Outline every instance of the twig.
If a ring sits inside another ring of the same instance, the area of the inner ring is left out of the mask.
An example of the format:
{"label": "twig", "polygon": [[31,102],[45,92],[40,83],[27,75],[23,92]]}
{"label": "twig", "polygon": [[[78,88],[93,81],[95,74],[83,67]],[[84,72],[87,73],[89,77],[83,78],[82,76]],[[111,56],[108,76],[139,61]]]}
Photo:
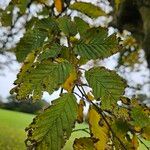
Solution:
{"label": "twig", "polygon": [[150,149],[150,147],[149,147],[138,137],[137,137],[141,144],[142,143],[147,149],[148,150]]}
{"label": "twig", "polygon": [[73,92],[75,94],[82,99],[84,98],[78,94],[79,93]]}
{"label": "twig", "polygon": [[63,93],[63,89],[62,87],[59,95],[61,95]]}
{"label": "twig", "polygon": [[81,85],[82,90],[77,86],[79,85],[76,85],[78,89],[81,93],[86,99],[86,100],[92,104],[96,109],[99,114],[100,114],[107,125],[113,135],[119,142],[123,148],[124,150],[128,150],[127,149],[124,144],[114,132],[108,122],[103,113],[103,110],[90,100],[89,100],[83,87]]}

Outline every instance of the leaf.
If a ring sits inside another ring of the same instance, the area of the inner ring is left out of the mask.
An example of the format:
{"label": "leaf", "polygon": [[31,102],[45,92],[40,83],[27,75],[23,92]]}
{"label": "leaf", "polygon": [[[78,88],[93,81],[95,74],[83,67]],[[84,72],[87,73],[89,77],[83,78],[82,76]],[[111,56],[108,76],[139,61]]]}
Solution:
{"label": "leaf", "polygon": [[114,1],[115,5],[115,11],[118,11],[121,1],[122,0],[116,0]]}
{"label": "leaf", "polygon": [[112,36],[107,37],[107,31],[103,29],[89,29],[85,35],[84,34],[84,39],[74,47],[74,50],[76,54],[80,55],[80,56],[89,60],[94,59],[101,59],[106,58],[118,52],[119,51],[117,39],[116,39],[115,35],[110,35]]}
{"label": "leaf", "polygon": [[63,1],[61,0],[54,0],[54,2],[56,9],[59,13],[61,13],[63,8]]}
{"label": "leaf", "polygon": [[130,120],[129,110],[127,108],[119,107],[120,108],[115,108],[113,111],[114,115],[119,119],[121,119],[121,118],[125,120]]}
{"label": "leaf", "polygon": [[49,16],[48,18],[44,18],[40,20],[37,20],[35,24],[35,29],[46,30],[47,32],[51,32],[50,31],[54,34],[59,32],[59,28],[57,23],[55,19],[51,17],[51,19]]}
{"label": "leaf", "polygon": [[148,127],[143,128],[142,137],[147,140],[150,140],[150,126],[146,126]]}
{"label": "leaf", "polygon": [[84,138],[80,138],[78,139],[76,138],[73,145],[74,150],[95,150],[94,147],[94,143],[92,138],[90,137],[82,137]]}
{"label": "leaf", "polygon": [[107,148],[107,144],[109,137],[109,130],[107,125],[103,119],[102,119],[101,115],[97,113],[97,111],[93,108],[91,108],[90,107],[88,116],[89,120],[89,125],[91,133],[91,136],[96,139],[98,140],[96,141],[98,142],[94,143],[94,147],[98,150],[105,150],[106,146]]}
{"label": "leaf", "polygon": [[43,61],[43,62],[39,64],[31,70],[30,71],[25,73],[23,79],[22,83],[18,80],[14,81],[16,82],[14,83],[18,85],[12,90],[12,92],[17,94],[17,99],[19,100],[28,98],[32,96],[33,100],[37,100],[41,99],[43,92],[46,91],[50,93],[50,94],[63,83],[65,82],[65,81],[68,77],[72,69],[71,65],[66,61],[61,62],[59,63],[55,63],[48,61]]}
{"label": "leaf", "polygon": [[117,102],[122,94],[123,94],[126,87],[126,84],[124,80],[118,75],[113,71],[108,70],[103,67],[96,67],[98,68],[93,68],[86,72],[85,71],[85,76],[89,84],[89,85],[93,90],[93,94],[96,100],[97,99],[101,98],[102,108],[107,109],[113,109],[116,104],[117,106]]}
{"label": "leaf", "polygon": [[92,18],[96,18],[100,16],[106,16],[106,14],[101,8],[94,5],[90,3],[82,2],[75,2],[75,3],[69,6],[69,8],[75,10],[79,11],[84,14]]}
{"label": "leaf", "polygon": [[137,150],[139,146],[139,144],[137,136],[134,134],[132,138],[132,149]]}
{"label": "leaf", "polygon": [[[124,149],[125,146],[128,150],[129,147],[131,147],[131,143],[129,143],[126,139],[127,132],[129,131],[129,126],[128,122],[124,120],[121,118],[120,119],[114,120],[111,126],[111,127],[115,134],[120,140],[122,143],[122,145],[115,136],[113,139],[113,142],[115,146],[116,149]],[[123,146],[124,144],[124,148]]]}
{"label": "leaf", "polygon": [[35,29],[43,29],[49,32],[50,30],[53,34],[54,36],[56,32],[57,34],[59,32],[59,28],[57,23],[55,19],[51,17],[51,19],[49,16],[48,18],[44,18],[40,20],[37,20],[36,24],[35,25]]}
{"label": "leaf", "polygon": [[56,43],[52,44],[53,45],[49,48],[45,48],[43,52],[40,54],[38,58],[40,61],[45,60],[49,58],[55,58],[59,55],[62,48],[59,44]]}
{"label": "leaf", "polygon": [[114,120],[113,124],[111,126],[113,130],[118,136],[121,140],[121,138],[124,139],[126,135],[126,134],[129,130],[129,125],[126,120],[125,122],[121,117],[120,119]]}
{"label": "leaf", "polygon": [[75,36],[77,34],[77,30],[74,22],[70,20],[72,19],[66,16],[63,17],[59,18],[58,21],[59,27],[62,32],[67,36],[71,35],[69,36]]}
{"label": "leaf", "polygon": [[93,95],[89,92],[88,91],[87,96],[88,100],[93,101],[95,99]]}
{"label": "leaf", "polygon": [[5,12],[4,10],[0,10],[0,23],[4,26],[11,26],[12,24],[12,12],[14,8],[12,5],[10,5],[6,8]]}
{"label": "leaf", "polygon": [[137,126],[142,128],[150,126],[150,120],[149,116],[144,113],[142,108],[138,107],[133,107],[135,108],[132,108],[130,113],[131,115],[132,120],[131,123],[132,125]]}
{"label": "leaf", "polygon": [[36,57],[35,52],[32,52],[28,54],[20,70],[18,77],[17,82],[22,82],[24,78],[24,73],[25,75],[27,71],[28,72],[30,69],[31,71],[32,66],[34,63]]}
{"label": "leaf", "polygon": [[75,17],[74,20],[75,23],[78,31],[80,34],[81,35],[82,35],[90,28],[88,24],[89,23],[87,23],[80,18],[79,17]]}
{"label": "leaf", "polygon": [[38,150],[60,150],[64,145],[66,141],[70,137],[72,130],[74,127],[77,114],[77,105],[75,96],[72,94],[63,94],[61,97],[53,101],[51,106],[45,110],[42,114],[38,115],[29,126],[27,129],[28,133],[27,143],[31,142],[30,143],[30,145],[27,145],[33,149],[35,148]]}
{"label": "leaf", "polygon": [[83,114],[85,104],[84,100],[81,99],[78,105],[78,112],[77,121],[78,123],[82,123],[83,122],[84,114],[84,112]]}
{"label": "leaf", "polygon": [[28,30],[25,34],[23,38],[20,41],[16,48],[16,52],[17,60],[20,62],[22,62],[30,52],[39,48],[42,46],[47,35],[47,33],[39,30]]}
{"label": "leaf", "polygon": [[77,79],[77,74],[75,69],[73,69],[70,74],[66,81],[65,82],[62,86],[63,88],[69,92],[72,92],[73,87],[75,86],[75,82]]}
{"label": "leaf", "polygon": [[30,0],[13,0],[13,3],[20,9],[20,13],[23,14],[24,14],[26,10],[28,5],[30,2]]}

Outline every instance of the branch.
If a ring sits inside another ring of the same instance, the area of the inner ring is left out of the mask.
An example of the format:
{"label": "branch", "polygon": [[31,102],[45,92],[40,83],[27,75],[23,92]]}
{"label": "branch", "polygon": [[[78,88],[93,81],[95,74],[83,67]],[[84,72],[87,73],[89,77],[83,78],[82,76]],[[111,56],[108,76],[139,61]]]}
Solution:
{"label": "branch", "polygon": [[141,144],[142,144],[147,148],[145,149],[149,150],[150,146],[149,148],[139,137],[137,137]]}
{"label": "branch", "polygon": [[89,102],[95,107],[96,111],[100,114],[107,125],[113,135],[119,142],[123,148],[124,150],[128,150],[127,149],[124,144],[115,133],[112,129],[104,114],[103,115],[103,110],[90,100],[89,100],[83,87],[81,85],[82,90],[77,86],[79,85],[76,85],[79,91],[81,92],[82,96],[84,96],[88,102]]}

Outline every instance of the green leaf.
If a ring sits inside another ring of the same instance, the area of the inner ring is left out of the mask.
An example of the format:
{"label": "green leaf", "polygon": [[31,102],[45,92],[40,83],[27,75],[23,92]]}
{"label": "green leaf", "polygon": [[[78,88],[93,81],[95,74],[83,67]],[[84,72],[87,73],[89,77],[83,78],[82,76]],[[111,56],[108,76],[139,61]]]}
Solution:
{"label": "green leaf", "polygon": [[115,120],[112,125],[113,126],[111,126],[113,130],[118,136],[118,137],[123,138],[125,138],[126,135],[129,130],[129,124],[121,118],[116,120]]}
{"label": "green leaf", "polygon": [[12,5],[10,5],[5,9],[7,10],[1,10],[0,8],[0,23],[4,26],[11,26],[12,24],[12,12],[14,8]]}
{"label": "green leaf", "polygon": [[60,150],[64,145],[67,139],[69,139],[70,136],[72,131],[72,128],[74,128],[74,126],[77,114],[77,104],[75,96],[72,94],[63,94],[61,97],[53,101],[51,106],[45,110],[42,114],[38,115],[29,126],[27,129],[28,133],[27,144],[30,140],[31,144],[30,143],[29,147],[35,148],[38,150]]}
{"label": "green leaf", "polygon": [[88,24],[89,23],[87,23],[80,18],[79,17],[75,17],[74,20],[75,23],[78,31],[80,34],[81,35],[82,35],[90,28]]}
{"label": "green leaf", "polygon": [[131,124],[138,127],[142,127],[141,128],[150,126],[150,120],[149,116],[144,113],[144,109],[143,109],[139,107],[134,107],[133,109],[132,107],[130,114],[131,112],[131,117],[132,119]]}
{"label": "green leaf", "polygon": [[119,50],[118,46],[118,42],[115,35],[110,35],[112,36],[107,37],[107,33],[105,29],[98,29],[94,28],[87,31],[87,34],[84,35],[83,40],[74,47],[74,52],[82,57],[90,60],[91,59],[101,59],[106,58],[118,52]]}
{"label": "green leaf", "polygon": [[50,93],[50,94],[63,83],[65,82],[65,81],[68,77],[71,71],[71,65],[66,61],[64,61],[60,63],[55,63],[48,61],[43,61],[43,62],[39,64],[33,68],[29,71],[24,73],[24,77],[22,74],[22,81],[21,83],[19,79],[15,81],[15,85],[16,83],[17,85],[12,91],[12,93],[16,93],[17,95],[17,99],[21,100],[24,99],[28,98],[32,96],[33,100],[37,100],[41,99],[43,92],[46,91]]}
{"label": "green leaf", "polygon": [[[114,120],[114,121],[111,126],[111,127],[115,134],[120,140],[123,144],[123,145],[121,144],[120,143],[116,137],[113,138],[113,141],[116,149],[124,149],[125,146],[128,150],[129,148],[130,150],[131,146],[130,142],[126,140],[126,136],[128,131],[129,131],[129,126],[128,122],[127,122],[122,119],[116,119],[118,120]],[[124,147],[122,146],[124,145]]]}
{"label": "green leaf", "polygon": [[93,68],[86,72],[85,71],[85,76],[90,86],[93,90],[93,94],[96,99],[98,99],[100,98],[102,105],[103,108],[106,109],[110,109],[114,108],[114,107],[117,103],[117,102],[122,94],[123,94],[126,87],[126,84],[124,80],[118,75],[113,71],[108,70],[103,67],[96,67],[98,68]]}
{"label": "green leaf", "polygon": [[25,72],[29,72],[32,68],[32,67],[34,64],[35,58],[36,60],[36,56],[35,52],[32,52],[28,54],[20,70],[17,81],[18,83],[23,81],[24,79],[24,75],[27,73]]}
{"label": "green leaf", "polygon": [[62,48],[63,47],[58,44],[54,43],[50,48],[43,49],[45,50],[42,52],[38,58],[38,60],[42,61],[42,60],[50,58],[55,58],[59,55]]}
{"label": "green leaf", "polygon": [[74,22],[70,20],[72,19],[71,18],[64,16],[66,17],[62,17],[58,19],[58,22],[60,30],[66,35],[69,36],[70,35],[71,36],[75,36],[77,34],[77,30]]}
{"label": "green leaf", "polygon": [[20,9],[21,14],[24,14],[27,8],[27,6],[30,2],[30,0],[15,0],[11,1]]}
{"label": "green leaf", "polygon": [[19,43],[16,48],[16,52],[17,60],[21,62],[22,61],[24,60],[29,53],[33,50],[35,50],[41,47],[42,46],[47,35],[47,33],[43,31],[37,30],[28,30],[25,34],[24,36]]}
{"label": "green leaf", "polygon": [[79,11],[82,13],[83,13],[88,16],[92,18],[96,18],[100,16],[106,16],[106,14],[101,8],[94,5],[90,3],[82,2],[75,2],[74,4],[70,5],[70,7],[68,8]]}
{"label": "green leaf", "polygon": [[59,28],[57,23],[54,18],[44,18],[40,20],[37,20],[36,24],[35,22],[35,28],[38,29],[43,29],[49,32],[51,31],[52,32],[54,33],[52,34],[57,33],[59,32]]}

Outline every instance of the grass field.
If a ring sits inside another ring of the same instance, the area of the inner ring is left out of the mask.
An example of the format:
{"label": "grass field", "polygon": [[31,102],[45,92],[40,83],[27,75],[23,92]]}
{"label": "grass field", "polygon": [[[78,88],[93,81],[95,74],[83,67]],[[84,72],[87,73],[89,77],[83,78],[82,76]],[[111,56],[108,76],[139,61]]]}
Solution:
{"label": "grass field", "polygon": [[[32,120],[34,116],[33,115],[17,112],[10,111],[6,110],[0,109],[0,150],[25,150],[25,146],[24,141],[26,137],[25,131],[24,130]],[[68,140],[63,150],[72,150],[72,145],[75,138],[78,138],[84,136],[88,136],[88,133],[86,133],[83,131],[79,131],[77,132],[73,132],[71,137],[69,141]],[[86,124],[82,124],[80,125],[76,125],[76,129],[85,128],[88,126]],[[145,150],[147,149],[142,145],[141,144],[139,150]],[[150,143],[146,142],[147,145],[150,146]]]}

